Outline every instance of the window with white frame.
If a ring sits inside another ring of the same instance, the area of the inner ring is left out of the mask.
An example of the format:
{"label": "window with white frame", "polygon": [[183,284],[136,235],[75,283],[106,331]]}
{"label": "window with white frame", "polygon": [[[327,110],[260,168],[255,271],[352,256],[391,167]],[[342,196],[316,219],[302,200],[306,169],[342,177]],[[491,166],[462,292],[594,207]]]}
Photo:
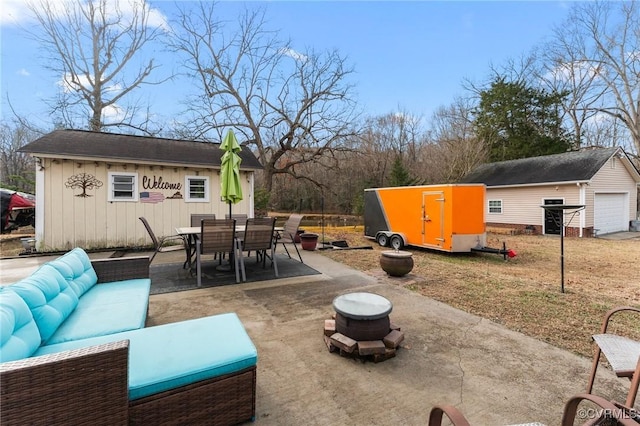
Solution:
{"label": "window with white frame", "polygon": [[197,176],[185,176],[185,185],[186,189],[185,202],[209,202],[209,177]]}
{"label": "window with white frame", "polygon": [[502,200],[497,200],[493,199],[495,200],[490,200],[488,201],[489,213],[497,214],[501,214],[502,212]]}
{"label": "window with white frame", "polygon": [[109,195],[108,201],[138,201],[138,177],[137,173],[113,172],[108,172],[109,180]]}

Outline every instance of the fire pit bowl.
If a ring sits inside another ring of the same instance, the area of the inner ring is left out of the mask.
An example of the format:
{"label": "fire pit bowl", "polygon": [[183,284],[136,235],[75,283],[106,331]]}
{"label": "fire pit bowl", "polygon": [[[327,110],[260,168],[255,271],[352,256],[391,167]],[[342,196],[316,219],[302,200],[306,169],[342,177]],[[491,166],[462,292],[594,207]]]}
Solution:
{"label": "fire pit bowl", "polygon": [[404,334],[399,327],[390,321],[389,314],[393,307],[391,302],[382,296],[371,293],[362,292],[360,293],[349,293],[336,297],[333,302],[333,306],[336,312],[331,320],[325,320],[324,335],[324,340],[329,352],[338,352],[342,356],[356,358],[363,360],[371,359],[375,362],[385,361],[396,356],[396,352],[404,338]]}
{"label": "fire pit bowl", "polygon": [[333,306],[336,312],[336,331],[355,340],[380,340],[389,333],[390,327],[389,313],[392,311],[392,303],[385,298],[377,294],[361,292],[362,293],[350,293],[336,297],[333,302]]}

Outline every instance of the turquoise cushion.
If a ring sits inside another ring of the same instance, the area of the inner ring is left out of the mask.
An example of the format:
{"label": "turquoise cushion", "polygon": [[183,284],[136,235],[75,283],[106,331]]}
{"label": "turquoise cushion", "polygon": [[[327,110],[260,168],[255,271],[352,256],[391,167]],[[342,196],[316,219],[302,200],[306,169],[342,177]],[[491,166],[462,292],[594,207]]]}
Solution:
{"label": "turquoise cushion", "polygon": [[85,251],[80,248],[75,248],[62,256],[47,263],[50,265],[60,272],[60,273],[67,281],[78,297],[80,297],[97,283],[97,276],[91,264],[91,261]]}
{"label": "turquoise cushion", "polygon": [[151,327],[105,336],[41,347],[36,352],[36,356],[126,339],[130,340],[129,363],[129,399],[133,400],[199,381],[238,371],[257,364],[257,351],[235,312],[208,317]]}
{"label": "turquoise cushion", "polygon": [[0,287],[0,362],[12,361],[30,357],[40,345],[41,339],[38,329],[31,312],[24,300],[16,293],[7,288]]}
{"label": "turquoise cushion", "polygon": [[144,327],[146,322],[151,280],[147,278],[143,279],[134,279],[109,283],[102,283],[94,286],[81,297],[76,308],[73,313],[46,342],[47,345],[132,330]]}
{"label": "turquoise cushion", "polygon": [[38,327],[43,344],[51,337],[59,326],[71,314],[78,304],[78,297],[60,273],[50,265],[44,264],[30,276],[8,287],[19,294],[28,306]]}

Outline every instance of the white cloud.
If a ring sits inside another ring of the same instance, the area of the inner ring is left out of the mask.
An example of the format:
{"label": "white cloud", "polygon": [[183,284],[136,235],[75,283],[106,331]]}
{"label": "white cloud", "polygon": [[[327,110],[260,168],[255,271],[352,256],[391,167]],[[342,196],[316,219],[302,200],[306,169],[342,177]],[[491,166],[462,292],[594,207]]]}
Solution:
{"label": "white cloud", "polygon": [[[29,6],[33,4],[37,5],[41,2],[46,2],[56,16],[59,17],[67,15],[66,10],[75,4],[80,1],[82,5],[86,5],[88,1],[84,0],[2,0],[2,6],[0,9],[0,26],[7,25],[18,25],[27,24],[33,21],[34,17]],[[142,5],[146,8],[148,15],[148,27],[160,28],[166,31],[171,30],[166,17],[160,10],[152,8],[145,0],[107,0],[107,10],[112,11],[117,9],[113,6],[117,4],[125,20],[132,16],[136,6]]]}
{"label": "white cloud", "polygon": [[17,73],[18,75],[23,76],[30,76],[30,72],[23,68],[17,71]]}
{"label": "white cloud", "polygon": [[[89,79],[93,80],[93,76],[83,75],[77,76],[78,81],[76,82],[73,81],[71,74],[67,73],[56,83],[64,92],[68,93],[76,91],[82,88],[88,88],[93,86],[93,83]],[[113,92],[117,93],[122,90],[122,86],[118,84],[113,85],[104,87],[104,92],[106,93]]]}
{"label": "white cloud", "polygon": [[300,53],[293,49],[288,47],[283,48],[279,49],[280,54],[291,57],[292,58],[297,61],[305,62],[308,59],[306,55]]}
{"label": "white cloud", "polygon": [[544,78],[548,80],[568,81],[572,78],[579,80],[587,78],[592,78],[598,75],[598,70],[593,65],[586,61],[574,61],[572,62],[566,62],[557,66],[545,74]]}
{"label": "white cloud", "polygon": [[57,85],[61,87],[64,92],[68,93],[73,92],[77,90],[81,87],[89,87],[90,85],[89,76],[83,75],[85,76],[78,76],[78,82],[74,82],[71,75],[67,73],[57,82]]}
{"label": "white cloud", "polygon": [[125,115],[125,111],[119,105],[114,104],[108,106],[103,109],[102,114],[103,121],[108,122],[118,122],[123,120]]}
{"label": "white cloud", "polygon": [[26,21],[29,19],[28,9],[27,9],[25,0],[2,0],[2,6],[0,9],[0,26],[11,25],[16,25]]}

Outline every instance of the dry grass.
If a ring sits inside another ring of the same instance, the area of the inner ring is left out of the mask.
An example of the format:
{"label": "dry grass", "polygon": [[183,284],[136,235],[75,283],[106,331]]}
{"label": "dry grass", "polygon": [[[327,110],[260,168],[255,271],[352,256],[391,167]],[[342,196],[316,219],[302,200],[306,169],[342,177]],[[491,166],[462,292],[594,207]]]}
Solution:
{"label": "dry grass", "polygon": [[33,227],[23,227],[6,234],[0,234],[0,256],[5,257],[11,257],[20,255],[24,250],[20,238],[27,237],[34,237],[34,231]]}
{"label": "dry grass", "polygon": [[[516,250],[518,257],[506,261],[496,254],[450,254],[411,248],[415,264],[411,280],[391,279],[399,285],[405,285],[411,290],[557,346],[585,356],[592,356],[591,334],[598,334],[605,311],[615,306],[628,305],[640,307],[640,239],[618,241],[599,239],[565,238],[565,293],[561,293],[560,238],[544,236],[511,236],[488,234],[487,246],[499,248],[505,240],[507,247]],[[350,246],[371,245],[375,250],[321,251],[324,255],[373,275],[380,275],[379,252],[384,250],[374,242],[363,237],[362,228],[325,228],[325,241],[346,240]],[[635,318],[627,316],[616,323],[615,327],[640,339],[640,319],[636,314]],[[320,229],[308,229],[315,233]]]}
{"label": "dry grass", "polygon": [[[516,250],[518,257],[506,261],[496,254],[451,254],[411,248],[415,264],[410,279],[390,279],[396,284],[463,310],[504,325],[509,328],[585,356],[590,356],[592,352],[591,335],[597,333],[604,313],[612,307],[622,305],[640,306],[640,239],[617,241],[598,239],[565,238],[565,293],[560,293],[560,238],[541,236],[512,236],[488,234],[487,246],[499,248],[505,240],[507,247]],[[386,250],[364,237],[362,227],[325,227],[325,241],[346,240],[351,247],[366,245],[373,246],[374,250],[362,250],[320,251],[323,255],[375,276],[380,276],[379,251]],[[4,256],[16,256],[23,250],[19,238],[33,234],[33,229],[27,229],[0,237],[0,253]],[[640,318],[623,318],[616,326],[640,339]],[[305,227],[305,231],[321,233],[320,228]]]}

